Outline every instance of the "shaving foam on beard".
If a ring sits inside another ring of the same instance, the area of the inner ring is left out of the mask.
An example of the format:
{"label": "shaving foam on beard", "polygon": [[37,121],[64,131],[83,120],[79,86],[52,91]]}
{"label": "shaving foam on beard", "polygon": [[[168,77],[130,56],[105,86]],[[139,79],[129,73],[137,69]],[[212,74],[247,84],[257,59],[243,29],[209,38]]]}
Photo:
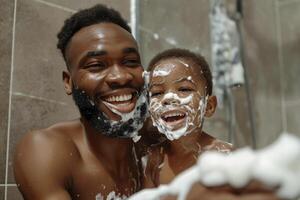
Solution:
{"label": "shaving foam on beard", "polygon": [[[150,108],[151,116],[153,123],[153,125],[157,127],[159,131],[160,132],[165,135],[170,140],[172,140],[177,139],[190,133],[198,127],[193,124],[193,123],[196,116],[195,114],[200,113],[199,116],[198,120],[199,122],[199,126],[202,126],[204,116],[206,108],[208,96],[207,95],[204,99],[203,96],[200,100],[199,106],[197,111],[195,112],[196,111],[187,104],[190,103],[194,97],[193,95],[189,95],[189,96],[184,98],[180,98],[177,94],[171,92],[166,94],[165,93],[163,100],[159,102],[157,99],[152,99],[150,103]],[[187,110],[186,115],[186,119],[183,126],[179,129],[175,130],[172,130],[172,126],[170,126],[164,122],[165,121],[161,118],[161,114],[165,112],[171,110],[175,110],[179,108],[184,108],[182,109]],[[173,106],[175,105],[167,106],[163,106],[161,102],[165,100],[166,99],[173,99],[178,101],[179,102],[179,106]]]}
{"label": "shaving foam on beard", "polygon": [[136,142],[139,138],[138,131],[143,125],[143,123],[147,115],[147,111],[148,103],[146,97],[146,92],[144,88],[141,93],[134,109],[135,112],[131,113],[131,117],[127,116],[122,118],[124,120],[116,121],[110,120],[107,115],[103,111],[99,111],[93,99],[87,95],[85,91],[81,90],[74,83],[73,85],[72,95],[75,102],[78,107],[81,114],[91,125],[96,131],[102,134],[110,137],[127,138],[133,138]]}

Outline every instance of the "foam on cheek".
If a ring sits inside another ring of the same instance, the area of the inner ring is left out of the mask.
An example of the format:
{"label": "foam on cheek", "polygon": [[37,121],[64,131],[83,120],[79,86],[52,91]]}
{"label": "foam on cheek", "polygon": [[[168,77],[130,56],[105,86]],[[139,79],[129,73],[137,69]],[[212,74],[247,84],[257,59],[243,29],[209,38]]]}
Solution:
{"label": "foam on cheek", "polygon": [[[174,140],[180,138],[180,137],[189,133],[188,130],[191,125],[193,121],[193,117],[194,109],[189,106],[188,104],[193,100],[194,96],[193,94],[183,98],[180,97],[176,94],[171,92],[166,94],[165,94],[162,100],[160,101],[156,98],[152,98],[150,102],[150,109],[151,117],[153,122],[153,126],[156,126],[161,133],[165,134],[168,139],[170,140]],[[172,130],[173,127],[165,123],[161,117],[161,114],[169,110],[174,110],[180,108],[180,107],[187,111],[186,116],[186,120],[181,128],[176,130]],[[161,103],[166,100],[168,99],[173,99],[178,101],[179,103],[177,104],[165,106]]]}
{"label": "foam on cheek", "polygon": [[200,99],[198,110],[199,114],[198,118],[199,124],[200,122],[199,127],[201,127],[203,125],[204,117],[206,110],[208,98],[209,97],[208,95],[206,96],[205,97]]}

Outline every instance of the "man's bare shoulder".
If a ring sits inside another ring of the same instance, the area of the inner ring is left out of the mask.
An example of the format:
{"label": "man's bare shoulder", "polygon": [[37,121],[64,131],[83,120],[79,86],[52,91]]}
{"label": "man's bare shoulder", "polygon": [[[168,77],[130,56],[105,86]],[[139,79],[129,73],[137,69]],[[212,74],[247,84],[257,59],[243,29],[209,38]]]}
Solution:
{"label": "man's bare shoulder", "polygon": [[32,148],[39,147],[37,148],[41,149],[49,147],[53,147],[67,149],[69,150],[73,148],[76,148],[75,141],[76,135],[81,134],[79,133],[81,130],[81,126],[79,121],[69,121],[71,122],[66,122],[58,123],[47,128],[38,130],[31,131],[24,135],[16,149],[22,148],[20,149],[24,148],[24,150],[28,150]]}
{"label": "man's bare shoulder", "polygon": [[27,185],[32,187],[38,183],[40,183],[39,187],[58,187],[59,185],[64,188],[71,176],[71,172],[72,164],[80,157],[74,139],[72,132],[76,135],[76,131],[79,131],[79,122],[74,121],[72,122],[68,122],[57,124],[45,129],[31,131],[23,137],[17,146],[14,159],[14,169],[16,181],[17,183],[22,184],[26,183]]}

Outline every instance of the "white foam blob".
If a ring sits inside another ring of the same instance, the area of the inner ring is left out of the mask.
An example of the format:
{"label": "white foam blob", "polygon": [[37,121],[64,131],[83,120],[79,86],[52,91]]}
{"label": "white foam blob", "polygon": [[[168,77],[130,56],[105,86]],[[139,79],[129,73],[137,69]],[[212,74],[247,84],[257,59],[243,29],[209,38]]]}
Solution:
{"label": "white foam blob", "polygon": [[157,188],[143,190],[129,198],[129,200],[155,200],[167,194],[178,195],[178,200],[184,200],[190,189],[194,183],[199,182],[207,186],[218,186],[224,184],[228,184],[235,188],[241,188],[243,187],[252,180],[256,180],[260,181],[268,186],[278,186],[278,189],[274,188],[279,198],[286,199],[294,199],[300,196],[300,186],[299,182],[300,178],[300,139],[292,134],[283,133],[278,140],[268,147],[261,150],[255,151],[249,148],[243,148],[229,154],[226,154],[218,152],[206,152],[202,154],[197,164],[179,175],[168,185],[162,185]]}
{"label": "white foam blob", "polygon": [[172,71],[175,67],[175,65],[170,63],[166,63],[166,64],[156,66],[153,71],[152,73],[152,77],[164,76],[168,76]]}

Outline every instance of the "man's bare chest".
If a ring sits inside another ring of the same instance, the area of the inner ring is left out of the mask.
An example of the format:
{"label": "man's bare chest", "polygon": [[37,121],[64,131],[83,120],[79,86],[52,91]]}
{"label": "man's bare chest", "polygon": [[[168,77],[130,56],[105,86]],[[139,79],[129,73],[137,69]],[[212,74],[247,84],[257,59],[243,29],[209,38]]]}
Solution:
{"label": "man's bare chest", "polygon": [[126,173],[118,177],[112,175],[107,168],[100,164],[96,162],[82,162],[74,166],[72,170],[71,185],[70,192],[72,196],[72,199],[81,199],[88,200],[90,199],[105,200],[109,198],[118,200],[127,197],[136,192],[140,189],[140,178],[137,173],[130,173],[130,170]]}

